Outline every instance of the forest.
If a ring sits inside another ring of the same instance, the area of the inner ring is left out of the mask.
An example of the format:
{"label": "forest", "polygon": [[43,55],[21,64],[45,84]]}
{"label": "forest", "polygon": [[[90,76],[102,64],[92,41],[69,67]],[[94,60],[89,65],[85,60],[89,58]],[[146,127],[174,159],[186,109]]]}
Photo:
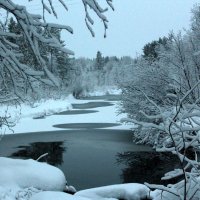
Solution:
{"label": "forest", "polygon": [[[72,106],[79,108],[78,101],[103,91],[103,95],[112,95],[112,89],[120,92],[120,99],[117,104],[117,113],[124,116],[118,123],[130,125],[133,144],[149,146],[159,153],[170,153],[178,159],[179,167],[163,174],[162,180],[173,180],[171,184],[138,184],[134,183],[107,186],[100,188],[79,191],[74,195],[64,196],[64,193],[50,193],[53,191],[62,191],[66,181],[59,169],[52,169],[48,164],[46,173],[51,175],[51,169],[56,178],[54,184],[51,188],[46,182],[37,187],[36,183],[28,185],[20,183],[20,197],[9,196],[6,198],[4,183],[11,179],[10,171],[0,182],[0,192],[2,189],[2,196],[0,193],[0,199],[11,200],[15,199],[26,200],[46,199],[59,197],[63,200],[78,199],[121,199],[125,200],[144,199],[168,199],[195,200],[200,199],[200,164],[199,160],[200,132],[200,11],[200,5],[195,5],[191,12],[191,21],[190,28],[177,34],[171,32],[167,35],[145,44],[141,54],[136,57],[124,56],[120,57],[114,56],[108,56],[99,50],[93,59],[84,57],[76,58],[71,50],[67,49],[61,35],[63,29],[70,33],[74,33],[71,27],[46,22],[45,15],[41,16],[29,13],[24,6],[20,6],[9,0],[0,0],[0,11],[7,12],[7,17],[0,21],[0,100],[1,111],[0,122],[2,141],[6,135],[4,127],[11,129],[17,125],[10,119],[14,113],[9,113],[2,109],[25,104],[34,107],[37,102],[43,101],[47,104],[48,100],[58,100],[69,95],[73,96]],[[93,20],[89,15],[88,8],[92,9],[101,20],[105,30],[104,37],[108,26],[108,20],[104,14],[108,10],[102,8],[96,0],[82,0],[86,15],[85,20],[89,32],[94,36],[95,32],[92,28]],[[45,172],[45,166],[29,161],[25,164],[19,164],[23,160],[18,160],[15,164],[24,166],[20,170],[20,174],[26,165],[37,174],[38,171]],[[48,12],[56,16],[56,11],[53,6],[52,1],[40,1],[44,12]],[[9,158],[1,157],[0,169],[4,172],[5,166],[15,165],[13,161],[5,160]],[[111,0],[106,0],[107,5],[114,10]],[[67,6],[63,1],[59,0],[60,4],[67,10]],[[48,182],[54,182],[54,179],[41,178]],[[54,124],[55,128],[64,124]],[[49,191],[49,193],[42,193],[43,189]],[[75,189],[70,186],[73,193]],[[44,114],[38,117],[46,117]],[[23,177],[22,182],[27,178]],[[71,109],[70,104],[67,108]]]}

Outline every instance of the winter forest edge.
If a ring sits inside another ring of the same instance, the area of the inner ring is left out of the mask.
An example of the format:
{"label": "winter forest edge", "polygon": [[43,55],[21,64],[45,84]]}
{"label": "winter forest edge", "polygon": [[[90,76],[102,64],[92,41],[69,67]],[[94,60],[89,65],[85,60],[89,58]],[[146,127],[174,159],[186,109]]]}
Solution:
{"label": "winter forest edge", "polygon": [[[15,127],[17,120],[8,111],[11,106],[19,107],[23,105],[34,107],[37,102],[43,101],[47,103],[49,99],[60,100],[71,94],[76,99],[94,94],[98,90],[108,94],[114,90],[121,91],[121,100],[117,111],[128,116],[121,119],[121,123],[132,124],[133,143],[151,145],[158,152],[171,153],[177,157],[180,167],[163,175],[162,180],[173,180],[173,184],[163,185],[150,184],[146,183],[140,184],[134,183],[108,186],[76,192],[73,186],[66,186],[66,180],[64,175],[58,168],[32,160],[13,159],[4,157],[0,157],[0,168],[2,177],[0,181],[0,199],[11,200],[18,199],[22,200],[59,199],[63,200],[78,199],[82,200],[97,199],[122,199],[126,200],[143,199],[178,199],[185,200],[200,199],[200,165],[199,160],[200,130],[200,61],[199,57],[200,51],[200,5],[195,5],[192,10],[191,23],[190,29],[178,34],[171,33],[163,38],[150,42],[143,47],[143,53],[136,58],[109,56],[104,56],[102,52],[98,51],[95,59],[83,58],[73,58],[74,52],[66,48],[60,32],[64,30],[72,34],[74,29],[66,25],[60,25],[46,22],[45,11],[57,17],[56,8],[51,0],[41,2],[43,10],[42,15],[30,14],[25,7],[16,4],[10,0],[0,0],[0,11],[6,14],[6,17],[0,17],[0,101],[1,107],[0,116],[1,138]],[[90,15],[91,11],[97,14],[105,31],[103,36],[106,37],[106,31],[108,27],[107,11],[114,10],[111,0],[105,0],[109,8],[104,8],[97,0],[82,0],[85,11],[85,24],[92,36],[96,36],[92,26],[94,22]],[[13,171],[18,170],[24,177],[17,178],[12,171],[8,171],[4,169],[13,166]],[[64,1],[58,0],[64,9],[68,10],[67,5]],[[37,170],[46,175],[42,175],[37,182],[38,175]],[[30,170],[28,174],[24,173],[26,167]],[[74,195],[63,193],[73,191]],[[16,180],[12,181],[14,176]]]}

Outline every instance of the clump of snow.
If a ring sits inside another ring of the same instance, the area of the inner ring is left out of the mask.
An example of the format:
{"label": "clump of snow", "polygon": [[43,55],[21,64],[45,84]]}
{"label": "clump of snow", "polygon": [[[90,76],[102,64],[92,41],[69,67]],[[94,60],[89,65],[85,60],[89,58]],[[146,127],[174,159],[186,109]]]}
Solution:
{"label": "clump of snow", "polygon": [[96,188],[89,189],[80,191],[75,194],[75,196],[81,196],[97,200],[104,199],[117,199],[134,200],[138,200],[143,199],[149,197],[149,195],[150,191],[148,187],[144,185],[135,183],[130,183],[128,184],[122,184],[107,186]]}
{"label": "clump of snow", "polygon": [[26,188],[33,187],[40,190],[53,191],[63,191],[65,188],[66,183],[66,179],[64,174],[62,171],[55,167],[47,164],[38,162],[31,159],[27,160],[15,159],[0,157],[0,186],[3,187]]}

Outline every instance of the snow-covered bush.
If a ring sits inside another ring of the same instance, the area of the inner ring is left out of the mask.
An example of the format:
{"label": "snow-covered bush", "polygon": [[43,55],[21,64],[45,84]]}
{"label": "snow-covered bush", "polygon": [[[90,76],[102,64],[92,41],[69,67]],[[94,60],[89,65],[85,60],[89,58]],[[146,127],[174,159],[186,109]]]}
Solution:
{"label": "snow-covered bush", "polygon": [[[158,124],[162,122],[157,119],[149,119],[144,115],[155,115],[159,114],[157,108],[147,99],[149,98],[162,108],[162,112],[167,114],[170,111],[176,107],[176,101],[174,101],[174,95],[181,99],[199,80],[200,68],[200,63],[199,54],[200,48],[199,33],[200,28],[199,5],[196,5],[193,10],[191,29],[184,34],[184,35],[180,33],[176,35],[172,33],[165,40],[164,44],[158,44],[152,49],[154,50],[149,49],[150,58],[148,58],[148,54],[144,56],[139,57],[134,64],[134,68],[132,72],[132,78],[121,85],[122,93],[122,112],[128,113],[129,118]],[[158,136],[161,136],[161,141],[165,136],[159,131],[148,128],[145,129],[138,125],[138,130],[134,129],[134,135],[137,141],[154,144],[155,141],[150,141],[153,139],[157,140]],[[191,104],[196,102],[200,96],[200,86],[198,85],[185,100],[185,103]],[[152,53],[156,55],[154,59],[151,58]]]}
{"label": "snow-covered bush", "polygon": [[180,166],[179,168],[165,174],[162,180],[170,180],[178,177],[182,177],[182,180],[174,184],[166,186],[160,185],[161,186],[145,184],[151,188],[157,188],[164,192],[164,197],[162,191],[159,198],[167,199],[167,196],[172,195],[174,199],[181,199],[188,200],[197,198],[200,192],[199,188],[200,180],[200,165],[198,155],[200,143],[200,132],[199,113],[200,109],[199,104],[199,100],[198,98],[194,104],[188,104],[188,100],[193,93],[193,91],[200,85],[200,80],[181,98],[177,95],[173,95],[173,97],[176,102],[176,107],[170,111],[166,114],[163,110],[163,108],[154,101],[147,97],[147,100],[156,108],[158,113],[156,115],[143,113],[147,119],[153,120],[152,119],[161,121],[157,123],[150,121],[143,121],[135,119],[123,119],[136,124],[148,129],[156,129],[160,132],[166,135],[165,139],[168,138],[168,142],[163,142],[161,147],[157,145],[156,151],[161,152],[170,152],[175,155],[176,155],[179,160]]}
{"label": "snow-covered bush", "polygon": [[[167,69],[160,66],[158,61],[151,63],[147,60],[141,57],[135,62],[132,71],[132,77],[128,80],[119,85],[122,90],[121,112],[127,113],[129,118],[138,120],[142,121],[151,122],[158,124],[161,122],[160,119],[150,119],[145,117],[145,115],[157,115],[158,111],[155,106],[148,101],[148,98],[150,98],[156,102],[159,105],[163,107],[163,111],[168,109],[171,102],[170,98],[167,97],[167,93],[169,89],[169,85],[170,79]],[[159,132],[152,128],[145,129],[140,126],[134,127],[134,140],[138,142],[154,144],[155,140],[156,140]]]}

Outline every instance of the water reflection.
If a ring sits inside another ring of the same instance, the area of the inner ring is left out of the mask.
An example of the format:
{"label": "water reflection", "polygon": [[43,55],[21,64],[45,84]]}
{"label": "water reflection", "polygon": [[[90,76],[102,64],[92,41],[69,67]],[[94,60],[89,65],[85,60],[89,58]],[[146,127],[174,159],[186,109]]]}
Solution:
{"label": "water reflection", "polygon": [[67,128],[72,129],[92,129],[107,128],[112,127],[119,126],[122,124],[114,123],[70,123],[66,124],[61,124],[53,125],[53,127],[60,128],[65,129],[63,128],[69,129]]}
{"label": "water reflection", "polygon": [[49,154],[40,160],[42,162],[46,162],[50,164],[55,166],[62,165],[63,161],[63,154],[66,150],[66,147],[63,146],[63,142],[59,141],[57,142],[39,142],[31,143],[30,146],[19,146],[20,150],[19,150],[11,155],[11,157],[26,158],[31,158],[35,160],[45,153],[47,153]]}
{"label": "water reflection", "polygon": [[[168,184],[169,182],[167,181],[161,181],[161,177],[167,172],[174,169],[179,167],[178,160],[176,157],[170,154],[167,154],[155,152],[126,152],[122,153],[118,153],[117,156],[117,163],[120,164],[124,164],[125,166],[122,170],[122,172],[121,177],[124,183],[134,182],[143,183],[145,182],[157,184]],[[172,179],[171,183],[173,183]]]}
{"label": "water reflection", "polygon": [[64,111],[59,113],[53,114],[56,115],[73,115],[86,114],[95,113],[100,111],[92,110],[67,110],[69,111]]}
{"label": "water reflection", "polygon": [[89,103],[76,104],[72,104],[73,109],[88,109],[100,107],[105,107],[115,105],[109,102],[87,102]]}
{"label": "water reflection", "polygon": [[121,95],[114,95],[108,94],[110,95],[96,96],[91,96],[85,97],[81,97],[82,100],[100,100],[115,101],[120,101],[121,99]]}
{"label": "water reflection", "polygon": [[40,116],[38,117],[33,117],[33,119],[45,119],[45,116]]}

